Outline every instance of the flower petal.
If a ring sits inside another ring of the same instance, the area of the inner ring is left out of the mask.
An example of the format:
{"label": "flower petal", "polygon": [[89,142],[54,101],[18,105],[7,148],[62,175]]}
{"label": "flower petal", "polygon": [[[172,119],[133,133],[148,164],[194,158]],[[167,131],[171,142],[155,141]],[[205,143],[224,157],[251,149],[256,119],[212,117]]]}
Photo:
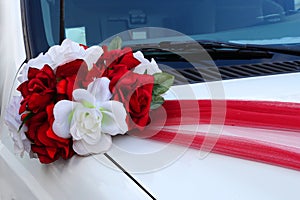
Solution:
{"label": "flower petal", "polygon": [[86,54],[84,58],[84,59],[87,64],[89,71],[92,68],[94,63],[96,63],[99,58],[103,53],[103,49],[99,46],[93,46],[91,47],[86,50]]}
{"label": "flower petal", "polygon": [[29,68],[31,68],[42,69],[46,64],[52,67],[53,63],[53,62],[49,56],[42,53],[40,53],[37,57],[29,60],[28,63],[24,64],[21,69],[20,74],[20,76],[18,78],[19,82],[22,83],[28,80],[28,74]]}
{"label": "flower petal", "polygon": [[18,113],[20,106],[20,102],[23,98],[20,96],[14,96],[11,101],[6,110],[6,114],[4,115],[4,119],[7,126],[11,134],[10,134],[14,142],[14,148],[15,154],[19,155],[22,157],[24,153],[24,151],[29,152],[30,152],[30,146],[31,142],[26,137],[25,133],[27,130],[27,125],[26,127],[25,123],[19,131],[19,127],[22,125],[21,117]]}
{"label": "flower petal", "polygon": [[53,63],[52,68],[54,69],[60,65],[62,65],[76,59],[83,59],[86,53],[86,52],[79,44],[72,41],[68,39],[65,39],[60,46],[58,45],[52,46],[45,55],[47,55],[52,59]]}
{"label": "flower petal", "polygon": [[92,105],[90,106],[95,105],[96,105],[96,100],[95,98],[91,93],[84,89],[78,89],[74,90],[72,94],[73,98],[75,101],[83,103],[86,107],[87,105],[84,104],[88,103]]}
{"label": "flower petal", "polygon": [[[74,112],[73,119],[72,117],[70,132],[72,136],[73,140],[84,140],[88,143],[90,144],[94,144],[98,143],[101,138],[101,126],[99,126],[101,122],[102,118],[102,114],[101,112],[96,110],[95,108],[93,109],[86,108],[79,104]],[[99,118],[97,123],[94,120],[95,118]],[[94,119],[88,117],[92,115],[94,115]],[[92,128],[91,128],[87,126],[96,126]],[[89,114],[86,116],[87,112]]]}
{"label": "flower petal", "polygon": [[156,73],[160,73],[162,72],[159,68],[157,64],[153,58],[152,59],[150,63],[149,60],[146,59],[142,53],[143,52],[138,51],[139,52],[135,52],[133,55],[136,59],[140,61],[140,64],[134,68],[133,72],[136,73],[141,74],[145,74],[143,73],[147,72],[147,74],[152,75]]}
{"label": "flower petal", "polygon": [[88,85],[88,86],[87,90],[94,96],[95,96],[97,102],[104,102],[110,100],[110,99],[112,96],[112,95],[109,89],[110,80],[108,78],[104,77],[105,78],[99,78],[94,81]]}
{"label": "flower petal", "polygon": [[70,120],[68,120],[76,104],[76,103],[66,100],[62,100],[55,104],[53,111],[54,117],[55,119],[52,127],[55,134],[60,137],[65,138],[69,138],[71,137],[70,132]]}
{"label": "flower petal", "polygon": [[121,103],[117,101],[109,101],[102,104],[102,112],[103,116],[102,123],[102,132],[106,133],[111,135],[122,134],[126,133],[128,131],[128,127],[126,121],[126,111],[122,103]]}
{"label": "flower petal", "polygon": [[8,105],[6,109],[6,113],[4,116],[5,122],[8,127],[11,133],[12,132],[17,132],[21,124],[22,124],[21,117],[18,113],[20,108],[20,103],[22,99],[22,97],[20,96],[14,96],[11,101],[9,105]]}
{"label": "flower petal", "polygon": [[101,138],[97,144],[93,145],[87,143],[83,140],[74,141],[73,144],[73,148],[76,153],[80,155],[85,155],[102,153],[107,152],[111,146],[112,143],[111,136],[107,134],[103,134],[102,133]]}

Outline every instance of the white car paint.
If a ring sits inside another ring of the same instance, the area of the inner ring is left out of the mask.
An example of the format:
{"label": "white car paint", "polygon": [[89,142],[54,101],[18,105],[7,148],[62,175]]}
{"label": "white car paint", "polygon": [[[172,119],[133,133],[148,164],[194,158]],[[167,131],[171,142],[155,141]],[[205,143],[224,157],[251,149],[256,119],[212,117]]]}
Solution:
{"label": "white car paint", "polygon": [[[128,136],[116,137],[114,141],[115,147],[108,153],[117,161],[128,170],[133,173],[135,178],[149,188],[153,195],[159,199],[221,199],[226,200],[237,199],[250,200],[254,199],[271,200],[280,200],[285,199],[294,200],[298,200],[300,196],[299,188],[300,186],[300,172],[293,170],[261,163],[210,153],[205,157],[201,157],[198,150],[181,148],[181,152],[186,151],[175,160],[158,168],[151,170],[145,168],[145,166],[149,165],[155,162],[161,162],[159,157],[152,158],[149,154],[160,152],[165,148],[169,148],[166,144],[147,140],[139,139]],[[250,78],[236,80],[222,81],[226,99],[238,99],[263,100],[293,102],[300,102],[300,92],[299,88],[300,80],[300,73],[271,76]],[[275,131],[250,128],[224,126],[220,134],[229,135],[255,135],[261,138],[261,135],[273,134]],[[209,83],[195,84],[191,86],[197,99],[206,99],[212,97],[207,88]],[[173,94],[167,97],[171,99],[180,96],[174,94],[186,91],[186,86],[177,86],[173,88]],[[147,163],[143,163],[138,166],[139,160],[135,159],[135,166],[131,157],[138,158],[138,155],[148,155]],[[293,144],[300,150],[300,136],[296,136]],[[279,138],[273,138],[274,143],[285,142]],[[182,99],[187,99],[190,97],[186,95]],[[144,166],[144,172],[140,171]],[[160,156],[165,156],[161,153]]]}

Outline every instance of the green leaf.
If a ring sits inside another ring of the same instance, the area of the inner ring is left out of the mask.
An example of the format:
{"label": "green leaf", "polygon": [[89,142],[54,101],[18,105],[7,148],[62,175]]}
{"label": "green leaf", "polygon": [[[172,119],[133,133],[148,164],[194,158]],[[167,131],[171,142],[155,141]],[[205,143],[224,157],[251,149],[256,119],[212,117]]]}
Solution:
{"label": "green leaf", "polygon": [[164,98],[160,96],[152,96],[152,100],[150,108],[152,110],[156,109],[161,106],[164,102]]}
{"label": "green leaf", "polygon": [[169,89],[173,84],[174,80],[174,76],[171,75],[167,73],[157,73],[153,75],[154,77],[154,83],[153,94],[154,96],[158,96],[162,94],[163,94],[169,90]]}
{"label": "green leaf", "polygon": [[18,132],[22,129],[23,125],[32,117],[33,117],[34,113],[30,112],[31,113],[28,113],[26,117],[24,119],[19,127]]}
{"label": "green leaf", "polygon": [[122,45],[122,39],[118,36],[113,39],[112,40],[109,45],[108,48],[109,52],[111,50],[121,49]]}
{"label": "green leaf", "polygon": [[153,75],[154,77],[154,84],[163,85],[165,87],[170,88],[173,84],[174,80],[174,76],[167,73],[161,72],[163,73],[157,73]]}
{"label": "green leaf", "polygon": [[162,94],[168,90],[168,88],[166,88],[166,87],[155,84],[153,87],[153,94],[154,96],[158,96]]}

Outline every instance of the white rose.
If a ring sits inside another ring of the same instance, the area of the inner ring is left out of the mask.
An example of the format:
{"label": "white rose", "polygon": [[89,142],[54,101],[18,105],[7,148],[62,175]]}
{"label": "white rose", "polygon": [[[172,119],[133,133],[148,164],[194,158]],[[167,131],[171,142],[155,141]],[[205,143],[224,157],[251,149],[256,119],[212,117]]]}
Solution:
{"label": "white rose", "polygon": [[140,61],[140,64],[134,68],[133,72],[140,74],[145,74],[145,72],[150,75],[152,75],[156,73],[160,73],[162,72],[159,68],[157,64],[153,58],[152,58],[150,63],[145,57],[144,59],[144,54],[143,56],[142,52],[138,51],[133,54],[134,58],[135,58]]}
{"label": "white rose", "polygon": [[122,134],[126,133],[129,130],[126,122],[126,111],[122,103],[115,101],[110,101],[111,95],[109,88],[109,79],[105,78],[96,79],[96,80],[89,85],[87,90],[79,89],[73,91],[73,97],[76,102],[65,100],[59,101],[54,108],[54,118],[53,129],[56,134],[61,137],[66,138],[72,137],[73,141],[73,148],[76,153],[80,155],[86,155],[94,153],[100,153],[105,152],[111,147],[111,135]]}
{"label": "white rose", "polygon": [[50,66],[54,70],[59,66],[67,63],[77,59],[83,59],[87,63],[88,69],[91,69],[93,65],[99,58],[103,53],[103,49],[99,46],[93,46],[89,48],[85,49],[78,44],[66,38],[61,45],[57,45],[53,46],[44,54],[42,53],[37,57],[33,59],[29,60],[29,62],[23,66],[18,81],[23,82],[27,80],[28,71],[29,67],[40,69],[46,64]]}
{"label": "white rose", "polygon": [[14,96],[11,101],[6,110],[5,118],[5,122],[11,134],[11,136],[14,142],[14,147],[15,153],[21,156],[22,157],[23,156],[25,151],[29,153],[30,153],[31,149],[31,144],[29,140],[27,138],[25,134],[25,131],[27,131],[27,128],[25,124],[23,125],[21,129],[20,130],[21,123],[22,125],[21,117],[18,113],[19,111],[21,99],[22,99],[21,96]]}
{"label": "white rose", "polygon": [[73,112],[73,115],[71,123],[70,132],[74,141],[73,147],[74,151],[81,155],[86,155],[92,153],[99,153],[107,151],[110,147],[111,143],[111,138],[109,134],[103,133],[102,126],[103,115],[99,109],[93,108],[87,108],[81,104],[77,104]]}

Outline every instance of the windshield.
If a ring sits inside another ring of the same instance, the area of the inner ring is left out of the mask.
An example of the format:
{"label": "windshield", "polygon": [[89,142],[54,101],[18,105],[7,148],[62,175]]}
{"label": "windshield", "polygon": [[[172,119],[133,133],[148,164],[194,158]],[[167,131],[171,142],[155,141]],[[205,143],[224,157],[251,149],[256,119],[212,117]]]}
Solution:
{"label": "windshield", "polygon": [[[241,0],[175,0],[171,1],[161,0],[144,1],[136,0],[131,0],[127,1],[119,0],[102,1],[96,0],[65,0],[64,12],[65,36],[75,41],[88,45],[94,45],[118,33],[128,30],[138,28],[145,28],[138,31],[132,31],[124,40],[129,40],[138,41],[145,40],[145,44],[150,39],[166,37],[171,37],[170,32],[164,32],[152,31],[143,27],[156,27],[165,28],[177,31],[198,40],[209,40],[251,44],[293,44],[300,43],[300,0],[253,0],[249,1]],[[51,45],[59,43],[60,5],[59,0],[41,0],[42,15],[48,44]]]}

